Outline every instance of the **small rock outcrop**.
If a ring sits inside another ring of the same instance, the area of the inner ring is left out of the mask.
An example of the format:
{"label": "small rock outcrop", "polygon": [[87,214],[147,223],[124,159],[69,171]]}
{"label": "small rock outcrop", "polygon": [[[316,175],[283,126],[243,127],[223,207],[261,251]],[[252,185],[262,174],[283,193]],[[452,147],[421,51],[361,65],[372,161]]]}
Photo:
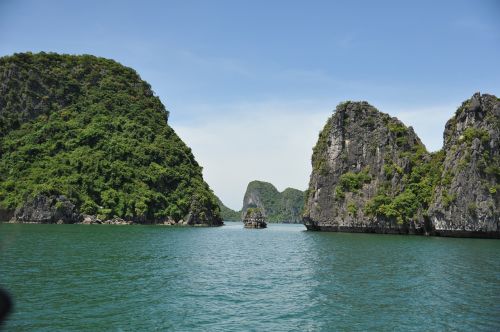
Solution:
{"label": "small rock outcrop", "polygon": [[261,209],[266,216],[269,222],[298,223],[302,221],[302,212],[304,205],[304,192],[293,188],[288,188],[281,192],[278,191],[275,186],[270,183],[261,181],[253,181],[248,184],[243,201],[242,216],[244,216],[249,207],[257,207]]}
{"label": "small rock outcrop", "polygon": [[256,208],[254,207],[252,208],[248,208],[245,213],[245,215],[243,219],[244,227],[247,228],[254,228],[259,229],[266,228],[267,226],[266,220],[265,216],[260,208]]}
{"label": "small rock outcrop", "polygon": [[98,216],[92,215],[83,215],[82,218],[82,224],[102,224],[102,222],[101,220],[96,217]]}

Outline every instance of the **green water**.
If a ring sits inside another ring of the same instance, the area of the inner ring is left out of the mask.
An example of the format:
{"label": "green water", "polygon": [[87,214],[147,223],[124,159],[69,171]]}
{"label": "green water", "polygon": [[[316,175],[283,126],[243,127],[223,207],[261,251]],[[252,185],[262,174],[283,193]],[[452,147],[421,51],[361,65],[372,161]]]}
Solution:
{"label": "green water", "polygon": [[492,240],[361,234],[343,234],[307,232],[302,225],[273,225],[263,230],[243,229],[241,222],[218,228],[172,228],[157,226],[45,225],[0,224],[0,285],[9,290],[17,305],[4,328],[8,331],[56,331],[60,330],[115,331],[171,330],[178,331],[296,331],[377,330],[420,331],[424,330],[491,331],[500,330],[500,241]]}

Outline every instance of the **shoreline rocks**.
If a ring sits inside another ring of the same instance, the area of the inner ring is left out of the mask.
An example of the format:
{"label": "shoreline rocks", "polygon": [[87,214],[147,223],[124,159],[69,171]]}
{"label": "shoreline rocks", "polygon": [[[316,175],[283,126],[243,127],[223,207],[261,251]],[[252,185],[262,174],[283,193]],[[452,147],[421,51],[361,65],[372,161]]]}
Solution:
{"label": "shoreline rocks", "polygon": [[11,220],[22,222],[47,223],[56,223],[60,224],[65,223],[77,223],[81,221],[81,216],[77,211],[75,205],[68,200],[64,195],[56,195],[49,196],[42,194],[40,194],[29,200],[21,207],[16,209]]}
{"label": "shoreline rocks", "polygon": [[[203,221],[197,220],[194,222],[195,219],[192,214],[183,219],[177,221],[170,217],[164,220],[145,222],[139,222],[116,217],[109,219],[102,220],[97,215],[75,214],[71,215],[76,219],[71,219],[57,218],[61,215],[55,214],[51,204],[47,202],[55,202],[47,197],[43,198],[38,197],[31,204],[27,205],[29,208],[24,207],[13,212],[5,211],[4,215],[13,216],[10,218],[0,219],[0,222],[4,221],[8,223],[39,224],[69,224],[92,225],[149,225],[170,226],[193,227],[217,227],[224,224],[217,224],[203,223]],[[62,201],[67,202],[66,198],[55,198],[56,202]],[[70,207],[71,205],[66,205]]]}

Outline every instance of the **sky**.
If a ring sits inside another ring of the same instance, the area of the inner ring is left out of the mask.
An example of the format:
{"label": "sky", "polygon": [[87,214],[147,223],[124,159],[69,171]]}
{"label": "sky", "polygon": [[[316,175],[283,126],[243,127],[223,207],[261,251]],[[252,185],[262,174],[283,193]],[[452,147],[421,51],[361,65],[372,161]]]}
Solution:
{"label": "sky", "polygon": [[500,95],[500,1],[491,0],[461,1],[315,1],[262,1],[258,0],[206,1],[110,1],[0,0],[0,56],[27,51],[95,55],[113,59],[136,70],[151,86],[170,112],[170,125],[191,148],[197,160],[203,167],[204,178],[225,204],[234,209],[240,209],[247,184],[254,179],[271,182],[281,191],[288,187],[306,190],[311,170],[310,158],[320,130],[340,102],[347,100],[365,100],[382,111],[400,119],[407,125],[412,126],[430,151],[441,149],[444,126],[460,104],[477,92]]}

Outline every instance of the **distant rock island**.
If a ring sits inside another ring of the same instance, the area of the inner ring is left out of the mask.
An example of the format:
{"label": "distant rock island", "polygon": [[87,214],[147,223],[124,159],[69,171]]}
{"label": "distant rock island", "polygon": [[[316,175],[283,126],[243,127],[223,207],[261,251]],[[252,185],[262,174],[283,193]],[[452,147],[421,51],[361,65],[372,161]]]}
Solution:
{"label": "distant rock island", "polygon": [[247,209],[243,218],[244,227],[247,228],[253,228],[260,229],[265,228],[267,227],[266,218],[263,212],[260,208],[253,207]]}
{"label": "distant rock island", "polygon": [[227,207],[219,200],[219,205],[223,220],[240,220],[244,219],[246,212],[248,208],[259,208],[266,217],[268,223],[301,223],[305,197],[305,192],[291,188],[286,188],[283,192],[279,192],[273,184],[261,181],[251,181],[247,186],[243,201],[243,208],[239,211],[235,211]]}
{"label": "distant rock island", "polygon": [[473,97],[463,103],[445,126],[443,150],[430,154],[410,126],[406,127],[400,120],[379,111],[365,102],[347,102],[340,104],[321,132],[312,156],[312,171],[304,212],[304,222],[308,230],[413,234],[424,234],[446,236],[487,237],[500,238],[499,186],[500,170],[500,100],[496,96],[476,93]]}
{"label": "distant rock island", "polygon": [[243,215],[249,207],[256,207],[262,210],[265,215],[266,215],[268,222],[300,223],[302,219],[302,212],[304,205],[304,192],[293,188],[286,188],[283,192],[279,192],[273,184],[261,181],[253,181],[248,184],[244,197],[242,210]]}
{"label": "distant rock island", "polygon": [[89,55],[75,56],[41,52],[37,54],[21,53],[0,58],[0,219],[22,222],[57,223],[98,222],[119,224],[128,223],[151,223],[216,226],[223,225],[217,199],[203,179],[202,172],[191,151],[168,124],[169,113],[147,83],[133,70],[114,61]]}

